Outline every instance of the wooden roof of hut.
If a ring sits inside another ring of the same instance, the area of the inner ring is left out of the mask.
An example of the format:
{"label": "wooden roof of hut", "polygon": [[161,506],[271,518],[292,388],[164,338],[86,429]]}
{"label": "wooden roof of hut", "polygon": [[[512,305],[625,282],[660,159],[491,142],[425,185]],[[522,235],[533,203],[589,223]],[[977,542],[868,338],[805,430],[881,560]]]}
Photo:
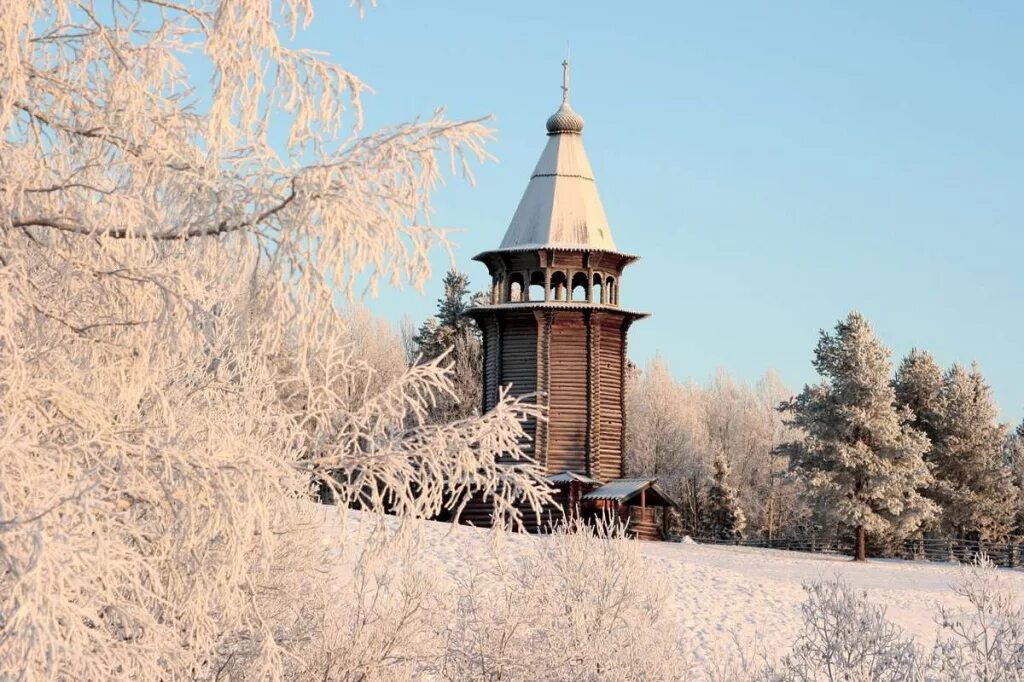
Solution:
{"label": "wooden roof of hut", "polygon": [[610,481],[599,488],[588,492],[582,496],[582,500],[608,500],[617,502],[621,504],[628,504],[644,494],[646,505],[651,506],[678,507],[677,503],[658,485],[656,478],[623,478]]}

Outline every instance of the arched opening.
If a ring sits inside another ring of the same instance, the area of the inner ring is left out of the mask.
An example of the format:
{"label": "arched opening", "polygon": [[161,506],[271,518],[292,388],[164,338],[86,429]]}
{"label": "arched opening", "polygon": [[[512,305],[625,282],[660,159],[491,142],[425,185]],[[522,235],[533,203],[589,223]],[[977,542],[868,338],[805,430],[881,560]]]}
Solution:
{"label": "arched opening", "polygon": [[598,304],[605,303],[603,296],[604,291],[602,274],[598,273],[595,273],[593,278],[592,287],[592,292],[591,301]]}
{"label": "arched opening", "polygon": [[608,276],[605,281],[605,298],[607,303],[611,305],[616,305],[618,300],[617,284],[614,277]]}
{"label": "arched opening", "polygon": [[558,301],[563,301],[567,300],[568,284],[567,277],[564,272],[558,271],[551,274],[551,300]]}
{"label": "arched opening", "polygon": [[508,291],[507,302],[519,302],[523,300],[524,285],[522,273],[514,273],[508,277]]}
{"label": "arched opening", "polygon": [[531,273],[529,287],[527,293],[529,301],[541,301],[545,300],[545,271],[537,270]]}
{"label": "arched opening", "polygon": [[571,301],[586,301],[587,297],[588,279],[586,273],[579,272],[574,274],[571,285]]}

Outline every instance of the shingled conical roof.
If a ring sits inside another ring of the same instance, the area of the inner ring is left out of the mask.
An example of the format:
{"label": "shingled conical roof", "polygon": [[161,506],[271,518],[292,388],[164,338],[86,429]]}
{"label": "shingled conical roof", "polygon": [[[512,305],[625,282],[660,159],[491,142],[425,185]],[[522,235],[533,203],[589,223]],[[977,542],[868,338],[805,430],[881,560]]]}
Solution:
{"label": "shingled conical roof", "polygon": [[612,251],[616,249],[598,193],[592,170],[582,142],[583,118],[572,109],[568,100],[567,67],[562,106],[547,121],[548,141],[504,237],[499,249],[567,248]]}

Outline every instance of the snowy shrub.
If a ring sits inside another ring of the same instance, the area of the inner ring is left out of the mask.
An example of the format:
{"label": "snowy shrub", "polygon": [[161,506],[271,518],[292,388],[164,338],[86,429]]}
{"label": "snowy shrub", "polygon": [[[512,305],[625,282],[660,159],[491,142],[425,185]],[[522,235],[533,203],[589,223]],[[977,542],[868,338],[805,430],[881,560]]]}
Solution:
{"label": "snowy shrub", "polygon": [[941,607],[939,622],[944,630],[933,652],[931,663],[932,679],[947,681],[971,679],[983,682],[1018,682],[1024,679],[1024,608],[1019,597],[989,560],[985,559],[976,566],[967,569],[963,580],[953,590],[968,602],[968,607],[960,610]]}
{"label": "snowy shrub", "polygon": [[764,672],[762,679],[777,682],[847,681],[852,682],[901,682],[921,679],[921,654],[912,640],[886,619],[884,607],[872,604],[863,593],[858,593],[839,578],[804,585],[809,599],[801,606],[802,627],[791,652]]}
{"label": "snowy shrub", "polygon": [[990,561],[984,559],[979,565],[966,569],[963,580],[953,590],[967,602],[967,608],[940,607],[938,621],[943,630],[929,655],[925,656],[912,640],[886,619],[884,607],[873,604],[840,579],[807,584],[808,599],[802,607],[803,626],[790,653],[775,664],[768,666],[757,678],[769,682],[806,682],[822,680],[883,681],[927,680],[933,682],[954,682],[964,680],[983,682],[1019,682],[1024,679],[1024,606],[1008,583]]}
{"label": "snowy shrub", "polygon": [[300,660],[285,677],[297,682],[312,681],[362,680],[366,682],[411,679],[422,673],[437,654],[435,634],[437,618],[447,618],[439,568],[422,546],[420,533],[411,527],[391,528],[386,519],[365,515],[355,529],[345,528],[346,544],[355,546],[356,551],[345,557],[334,572],[302,590],[291,592],[289,598],[313,593],[311,619],[307,624],[307,637],[300,651]]}
{"label": "snowy shrub", "polygon": [[690,672],[664,617],[667,584],[644,562],[636,542],[624,538],[620,527],[572,525],[531,544],[527,551],[515,556],[505,551],[503,537],[497,535],[485,561],[476,570],[459,577],[454,596],[455,616],[446,629],[440,676],[450,680],[533,680],[540,676],[548,680],[655,680],[686,679]]}
{"label": "snowy shrub", "polygon": [[698,679],[708,682],[746,682],[757,680],[766,668],[766,661],[771,660],[770,653],[757,646],[756,640],[750,641],[734,633],[729,637],[714,643],[704,658]]}

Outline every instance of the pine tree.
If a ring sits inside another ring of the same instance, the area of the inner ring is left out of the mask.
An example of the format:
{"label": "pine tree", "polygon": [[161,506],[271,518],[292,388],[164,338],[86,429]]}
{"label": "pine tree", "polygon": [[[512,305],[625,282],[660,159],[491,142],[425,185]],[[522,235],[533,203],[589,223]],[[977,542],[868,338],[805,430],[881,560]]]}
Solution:
{"label": "pine tree", "polygon": [[723,456],[717,456],[713,464],[714,472],[712,481],[708,488],[705,509],[704,532],[707,537],[722,540],[737,540],[742,538],[746,523],[746,519],[738,501],[737,492],[729,483],[730,466]]}
{"label": "pine tree", "polygon": [[897,371],[893,382],[897,405],[902,408],[909,409],[912,414],[911,424],[926,435],[933,444],[936,437],[936,426],[941,408],[943,381],[943,370],[930,353],[915,348],[903,359]]}
{"label": "pine tree", "polygon": [[823,379],[818,385],[806,386],[799,395],[779,407],[791,416],[787,423],[807,434],[804,440],[782,444],[779,451],[790,456],[792,470],[803,475],[821,503],[843,525],[856,531],[855,560],[865,560],[868,532],[900,537],[914,532],[935,513],[935,505],[917,492],[931,481],[923,456],[928,447],[927,438],[909,423],[909,417],[895,406],[895,391],[890,381],[890,352],[881,344],[862,315],[852,311],[845,320],[839,322],[832,334],[822,330],[812,363]]}
{"label": "pine tree", "polygon": [[935,481],[926,493],[942,507],[941,527],[947,535],[961,539],[1004,541],[1012,531],[1016,502],[1011,471],[1002,458],[1007,436],[1007,427],[997,421],[999,412],[982,374],[975,364],[970,371],[960,365],[955,365],[944,375],[935,439],[930,453]]}
{"label": "pine tree", "polygon": [[457,338],[464,335],[478,335],[476,325],[463,315],[470,308],[469,293],[469,276],[452,268],[447,272],[443,281],[444,295],[437,300],[437,315],[427,319],[421,326],[414,339],[419,352],[425,360],[435,359],[454,346]]}
{"label": "pine tree", "polygon": [[1023,420],[1007,439],[1004,455],[1004,461],[1011,469],[1015,490],[1015,514],[1013,535],[1017,538],[1024,537],[1024,422]]}
{"label": "pine tree", "polygon": [[413,340],[420,361],[431,361],[447,353],[447,358],[452,368],[455,396],[451,399],[441,400],[431,413],[435,422],[446,422],[469,416],[478,412],[481,405],[482,344],[480,332],[475,322],[464,315],[472,304],[468,275],[453,269],[448,270],[443,282],[444,294],[437,302],[437,315],[424,321]]}

